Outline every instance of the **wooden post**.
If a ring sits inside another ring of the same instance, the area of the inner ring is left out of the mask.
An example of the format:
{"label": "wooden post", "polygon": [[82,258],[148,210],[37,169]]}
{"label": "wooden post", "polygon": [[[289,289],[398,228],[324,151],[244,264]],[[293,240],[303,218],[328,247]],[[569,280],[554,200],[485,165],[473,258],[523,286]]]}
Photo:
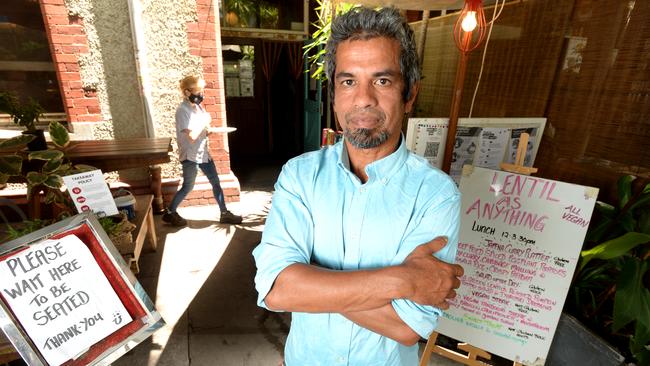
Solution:
{"label": "wooden post", "polygon": [[[462,99],[463,86],[466,74],[468,55],[466,52],[461,52],[458,65],[452,98],[452,103],[450,115],[448,131],[446,140],[445,151],[442,168],[443,172],[450,173],[451,162],[459,115],[460,104]],[[465,39],[469,39],[467,35]]]}

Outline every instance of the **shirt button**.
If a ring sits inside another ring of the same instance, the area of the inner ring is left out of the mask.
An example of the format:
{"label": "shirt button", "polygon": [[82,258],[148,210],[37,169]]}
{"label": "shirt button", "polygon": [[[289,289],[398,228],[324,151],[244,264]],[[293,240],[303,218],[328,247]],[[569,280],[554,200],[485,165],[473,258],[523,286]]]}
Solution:
{"label": "shirt button", "polygon": [[346,358],[341,356],[339,357],[338,357],[336,361],[339,363],[345,363],[346,359]]}

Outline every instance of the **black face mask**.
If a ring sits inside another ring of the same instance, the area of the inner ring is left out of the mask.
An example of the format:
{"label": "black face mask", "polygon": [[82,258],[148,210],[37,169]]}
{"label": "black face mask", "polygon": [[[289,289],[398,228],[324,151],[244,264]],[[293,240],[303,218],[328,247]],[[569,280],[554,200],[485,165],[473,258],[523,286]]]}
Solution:
{"label": "black face mask", "polygon": [[204,96],[201,94],[190,94],[188,98],[190,102],[191,102],[198,105],[204,100]]}

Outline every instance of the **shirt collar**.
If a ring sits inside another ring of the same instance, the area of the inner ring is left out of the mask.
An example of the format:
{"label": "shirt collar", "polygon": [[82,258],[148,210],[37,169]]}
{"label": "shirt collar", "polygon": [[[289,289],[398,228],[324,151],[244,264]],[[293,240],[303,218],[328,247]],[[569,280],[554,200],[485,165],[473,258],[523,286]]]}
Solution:
{"label": "shirt collar", "polygon": [[[408,152],[403,134],[402,133],[400,140],[400,145],[394,152],[389,155],[366,166],[365,170],[368,177],[368,184],[377,181],[386,184],[389,180],[407,160]],[[351,173],[348,151],[344,141],[340,141],[340,151],[338,165]]]}

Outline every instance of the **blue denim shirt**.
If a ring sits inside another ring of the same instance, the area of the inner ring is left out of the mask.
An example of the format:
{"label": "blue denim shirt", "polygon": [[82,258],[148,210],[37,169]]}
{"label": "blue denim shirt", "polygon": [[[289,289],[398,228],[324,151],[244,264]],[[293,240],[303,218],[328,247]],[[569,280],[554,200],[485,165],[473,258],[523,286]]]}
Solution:
{"label": "blue denim shirt", "polygon": [[[264,300],[279,273],[293,263],[311,263],[334,270],[351,270],[376,268],[400,264],[415,247],[438,236],[447,235],[450,243],[435,255],[440,259],[449,262],[454,262],[457,248],[460,208],[460,195],[454,183],[447,175],[432,167],[423,159],[409,152],[402,138],[401,146],[392,154],[367,166],[368,181],[364,184],[350,171],[347,153],[343,143],[302,155],[287,162],[278,179],[261,242],[253,252],[257,267],[255,281],[259,306],[266,307]],[[416,365],[418,361],[418,346],[406,347],[386,337],[359,326],[337,313],[302,313],[294,312],[285,350],[285,361],[288,366],[378,365]],[[430,306],[423,306],[405,299],[394,299],[392,304],[400,318],[422,337],[427,338],[436,326],[441,310]]]}

